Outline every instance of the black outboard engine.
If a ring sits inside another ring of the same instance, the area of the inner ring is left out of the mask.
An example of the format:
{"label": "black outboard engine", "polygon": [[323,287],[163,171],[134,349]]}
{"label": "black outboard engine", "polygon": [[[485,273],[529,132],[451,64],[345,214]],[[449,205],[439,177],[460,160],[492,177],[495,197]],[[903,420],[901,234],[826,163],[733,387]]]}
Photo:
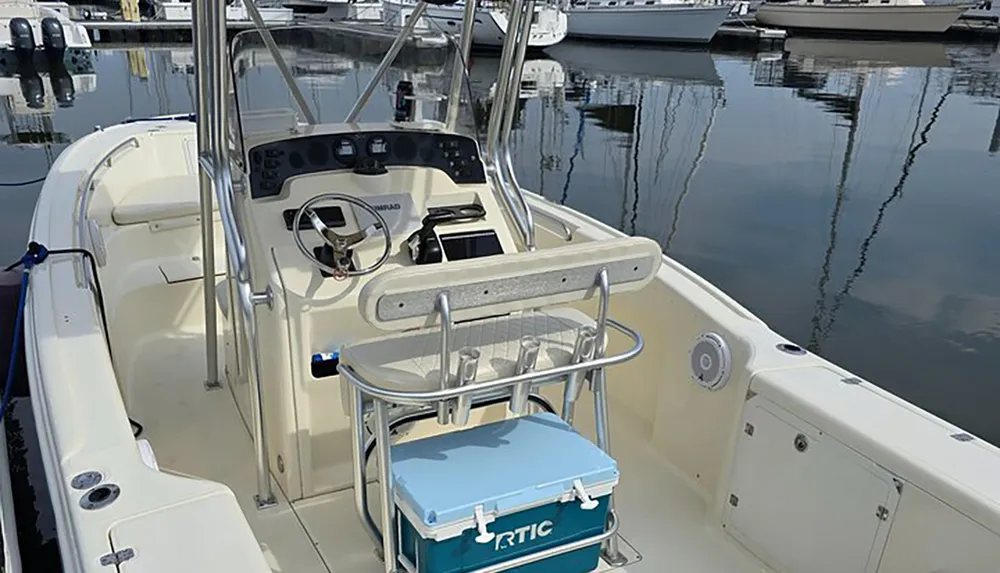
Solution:
{"label": "black outboard engine", "polygon": [[71,107],[75,101],[75,88],[72,78],[61,61],[50,69],[50,80],[52,91],[59,107]]}
{"label": "black outboard engine", "polygon": [[412,82],[403,80],[398,82],[395,97],[395,110],[394,119],[398,122],[409,122],[413,121],[415,108],[415,102],[413,98],[414,90]]}
{"label": "black outboard engine", "polygon": [[43,109],[45,96],[43,83],[41,78],[36,72],[29,75],[22,74],[19,80],[21,90],[28,107],[32,109]]}
{"label": "black outboard engine", "polygon": [[34,62],[35,40],[33,30],[30,23],[26,18],[20,17],[16,17],[9,21],[10,40],[18,62],[18,66],[20,73],[34,73]]}
{"label": "black outboard engine", "polygon": [[51,69],[56,62],[62,63],[65,54],[66,46],[65,32],[61,23],[56,17],[46,17],[41,22],[42,38],[44,47]]}

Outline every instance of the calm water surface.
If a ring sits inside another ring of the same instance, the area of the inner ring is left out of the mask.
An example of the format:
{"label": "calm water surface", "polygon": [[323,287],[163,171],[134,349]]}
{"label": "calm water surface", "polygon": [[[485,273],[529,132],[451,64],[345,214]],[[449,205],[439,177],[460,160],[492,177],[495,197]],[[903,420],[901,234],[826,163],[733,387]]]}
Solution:
{"label": "calm water surface", "polygon": [[[783,52],[748,54],[571,44],[558,45],[547,60],[531,60],[514,140],[520,184],[628,232],[656,238],[670,255],[722,288],[784,335],[880,385],[996,444],[1000,439],[1000,273],[996,251],[1000,230],[1000,57],[994,46],[790,39]],[[17,80],[1,79],[0,110],[8,133],[0,144],[0,182],[27,180],[43,175],[67,142],[127,118],[193,110],[190,51],[179,48],[98,51],[93,75],[77,77],[74,105],[43,114],[25,112]],[[291,63],[319,117],[331,122],[342,118],[376,66],[376,57],[345,56],[301,57]],[[0,260],[12,260],[21,254],[39,185],[0,189]],[[391,87],[404,78],[427,90],[445,85],[451,69],[445,63],[395,68],[362,117],[373,121],[389,117]],[[250,68],[237,79],[243,108],[292,107],[272,68]],[[474,57],[469,85],[477,104],[465,127],[482,131],[497,59]],[[259,52],[248,55],[247,65],[269,59]]]}

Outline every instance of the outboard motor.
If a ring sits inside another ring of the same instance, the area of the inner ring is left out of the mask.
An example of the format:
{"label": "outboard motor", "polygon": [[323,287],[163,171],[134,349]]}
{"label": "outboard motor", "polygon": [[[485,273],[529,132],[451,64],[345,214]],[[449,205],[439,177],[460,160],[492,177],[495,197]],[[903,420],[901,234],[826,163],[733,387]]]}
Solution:
{"label": "outboard motor", "polygon": [[72,78],[61,61],[52,68],[50,68],[50,80],[52,91],[57,102],[60,107],[70,107],[74,104],[75,98],[75,88]]}
{"label": "outboard motor", "polygon": [[28,75],[22,75],[19,79],[21,90],[28,107],[32,109],[40,109],[44,107],[44,98],[45,100],[44,86],[41,77],[35,73]]}
{"label": "outboard motor", "polygon": [[43,45],[51,68],[57,62],[62,62],[65,54],[66,46],[65,32],[61,23],[56,17],[46,17],[41,22],[41,26]]}
{"label": "outboard motor", "polygon": [[10,41],[18,61],[18,66],[19,70],[22,75],[26,73],[34,74],[34,53],[36,45],[33,30],[29,21],[23,17],[16,17],[9,20]]}

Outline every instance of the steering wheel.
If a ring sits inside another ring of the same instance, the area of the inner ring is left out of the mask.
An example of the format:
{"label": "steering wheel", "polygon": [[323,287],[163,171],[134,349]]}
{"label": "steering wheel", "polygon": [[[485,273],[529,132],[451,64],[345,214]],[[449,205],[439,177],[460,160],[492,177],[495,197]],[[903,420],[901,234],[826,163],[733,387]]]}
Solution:
{"label": "steering wheel", "polygon": [[[324,193],[311,198],[302,205],[295,214],[292,225],[294,239],[301,253],[315,265],[331,274],[338,279],[369,274],[381,267],[389,257],[391,249],[391,238],[388,226],[380,213],[368,203],[355,197],[339,193]],[[343,235],[328,227],[312,208],[315,204],[327,201],[341,201],[359,207],[373,216],[376,222],[366,228],[351,234]],[[361,269],[350,270],[351,263],[350,249],[372,236],[377,230],[381,230],[385,245],[382,254],[377,261],[368,267]],[[308,217],[312,228],[333,251],[333,266],[321,261],[305,244],[301,234],[300,221],[304,215]]]}

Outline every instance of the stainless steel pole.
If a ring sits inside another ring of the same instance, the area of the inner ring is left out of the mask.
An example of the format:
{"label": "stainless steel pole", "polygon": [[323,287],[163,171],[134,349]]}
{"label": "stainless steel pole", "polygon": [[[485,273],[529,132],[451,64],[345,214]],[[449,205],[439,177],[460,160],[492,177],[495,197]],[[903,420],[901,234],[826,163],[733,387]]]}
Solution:
{"label": "stainless steel pole", "polygon": [[395,512],[395,505],[393,491],[389,421],[386,402],[376,399],[374,403],[374,420],[376,436],[376,455],[378,467],[379,487],[381,491],[381,523],[384,560],[384,572],[389,573],[397,573],[397,558]]}
{"label": "stainless steel pole", "polygon": [[500,145],[504,156],[503,163],[496,168],[504,170],[505,176],[501,178],[509,183],[514,189],[506,189],[517,201],[517,206],[521,211],[522,222],[525,245],[528,250],[535,250],[534,223],[531,211],[525,199],[521,188],[514,172],[510,149],[509,140],[518,101],[524,62],[529,41],[531,24],[534,10],[535,0],[526,0],[519,27],[518,48],[513,64],[511,82],[508,88],[505,113],[499,136],[502,140]]}
{"label": "stainless steel pole", "polygon": [[308,124],[312,125],[317,123],[316,119],[308,105],[304,96],[296,83],[293,75],[280,53],[279,49],[257,8],[254,0],[244,0],[243,3],[257,30],[264,42],[286,84],[302,114],[303,118]]}
{"label": "stainless steel pole", "polygon": [[356,512],[377,551],[382,552],[382,537],[372,518],[368,508],[367,493],[367,473],[365,453],[365,446],[364,397],[356,387],[350,388],[351,396],[351,415],[352,449],[354,496]]}
{"label": "stainless steel pole", "polygon": [[[591,371],[595,410],[595,431],[598,445],[606,454],[611,455],[610,432],[608,421],[607,394],[605,368],[601,368]],[[597,325],[597,345],[595,358],[602,358],[606,355],[607,343],[607,326],[610,291],[608,272],[606,268],[602,268],[598,274],[597,281],[600,292],[599,307]],[[624,565],[627,561],[619,549],[618,535],[612,535],[602,543],[601,554],[608,563],[615,567]],[[609,501],[609,515],[614,512],[614,501],[613,494]]]}
{"label": "stainless steel pole", "polygon": [[511,74],[510,66],[514,57],[514,44],[517,36],[516,32],[519,26],[523,0],[512,0],[511,3],[499,68],[500,74],[495,93],[500,98],[494,97],[487,132],[487,156],[492,161],[497,143],[497,137],[500,131],[502,116],[505,109],[505,101],[508,91],[508,86]]}
{"label": "stainless steel pole", "polygon": [[[207,173],[199,169],[200,201],[205,329],[206,357],[206,388],[213,389],[221,387],[218,374],[218,346],[216,312],[214,260],[214,247],[213,196],[212,180]],[[214,27],[212,21],[212,5],[216,0],[195,0],[192,4],[192,33],[196,72],[197,128],[197,144],[199,155],[204,152],[212,153],[212,97],[211,32]]]}
{"label": "stainless steel pole", "polygon": [[427,8],[427,4],[421,0],[416,6],[381,62],[363,91],[346,117],[345,123],[354,123],[367,103],[378,84],[400,51]]}
{"label": "stainless steel pole", "polygon": [[463,80],[467,71],[468,62],[471,49],[476,7],[478,3],[472,0],[467,0],[463,16],[461,42],[459,48],[456,52],[448,102],[448,109],[446,119],[447,129],[454,130],[457,124],[458,116],[460,111],[461,91]]}

